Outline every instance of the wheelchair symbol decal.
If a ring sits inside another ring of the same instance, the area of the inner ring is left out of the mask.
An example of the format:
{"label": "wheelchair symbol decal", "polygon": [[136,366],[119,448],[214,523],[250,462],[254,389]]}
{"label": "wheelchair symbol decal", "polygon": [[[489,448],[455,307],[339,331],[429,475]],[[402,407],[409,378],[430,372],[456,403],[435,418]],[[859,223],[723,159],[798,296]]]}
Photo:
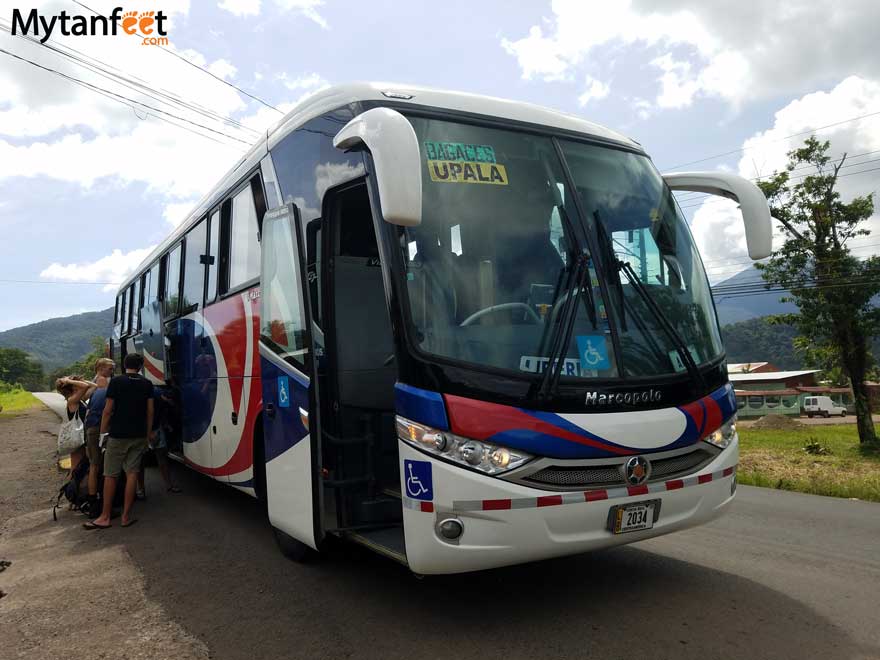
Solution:
{"label": "wheelchair symbol decal", "polygon": [[433,500],[433,490],[431,464],[425,461],[404,460],[404,473],[406,493],[408,497],[419,500]]}
{"label": "wheelchair symbol decal", "polygon": [[285,408],[290,407],[290,397],[289,380],[287,376],[278,376],[278,406],[281,408]]}
{"label": "wheelchair symbol decal", "polygon": [[582,371],[593,370],[605,370],[610,368],[606,339],[603,335],[585,335],[576,337],[581,367]]}

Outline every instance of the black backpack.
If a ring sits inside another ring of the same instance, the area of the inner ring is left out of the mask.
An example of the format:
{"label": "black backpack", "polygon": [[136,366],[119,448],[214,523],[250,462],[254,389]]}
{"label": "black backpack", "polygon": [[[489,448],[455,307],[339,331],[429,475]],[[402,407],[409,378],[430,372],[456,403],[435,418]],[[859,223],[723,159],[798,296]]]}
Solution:
{"label": "black backpack", "polygon": [[60,488],[52,511],[53,515],[53,520],[57,521],[57,509],[62,506],[62,497],[70,503],[71,509],[87,512],[88,498],[80,496],[80,485],[83,479],[87,477],[89,470],[89,462],[87,458],[83,457],[82,459],[70,474],[70,478]]}

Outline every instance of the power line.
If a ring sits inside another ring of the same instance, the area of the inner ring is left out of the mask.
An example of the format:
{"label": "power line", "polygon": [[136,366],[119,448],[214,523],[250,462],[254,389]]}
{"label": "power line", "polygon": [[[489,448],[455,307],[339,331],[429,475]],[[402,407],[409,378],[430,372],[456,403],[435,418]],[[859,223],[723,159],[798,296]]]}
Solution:
{"label": "power line", "polygon": [[[66,58],[81,67],[93,73],[167,105],[173,106],[177,105],[184,109],[206,117],[243,130],[249,131],[258,137],[262,132],[245,125],[235,119],[220,114],[196,103],[188,101],[171,92],[154,88],[141,79],[121,71],[109,64],[66,45],[45,43],[26,35],[14,35],[37,47],[43,47],[58,55]],[[11,28],[0,23],[0,29],[11,33]],[[114,69],[121,73],[114,73],[108,69]]]}
{"label": "power line", "polygon": [[[723,198],[718,198],[687,205],[679,206],[682,210],[690,208],[694,208],[700,206],[705,203],[721,202],[726,201],[730,201]],[[841,178],[868,173],[876,171],[880,171],[880,167],[877,167],[838,175],[837,178]],[[855,164],[856,165],[861,165],[876,161],[880,159],[876,159]],[[802,175],[802,176],[791,179],[802,178],[809,175]]]}
{"label": "power line", "polygon": [[[714,196],[709,193],[705,193],[689,191],[684,191],[677,193],[673,192],[676,194],[676,200],[680,202]],[[880,149],[872,151],[849,155],[842,153],[836,155],[830,158],[835,159],[846,156],[848,161],[857,158],[878,153],[880,153]],[[815,165],[804,165],[787,171],[791,173],[815,168]],[[754,176],[748,180],[758,182],[773,175]],[[865,161],[844,166],[846,167],[873,162],[877,159]],[[802,178],[800,175],[796,177],[791,177],[791,179]]]}
{"label": "power line", "polygon": [[0,283],[29,284],[37,284],[84,285],[109,285],[118,286],[120,282],[105,282],[83,281],[42,280],[32,280],[10,279],[0,279]]}
{"label": "power line", "polygon": [[[880,115],[880,111],[876,111],[836,122],[822,126],[813,128],[797,133],[769,141],[759,141],[767,144],[772,144],[796,137],[811,134],[824,129],[875,116]],[[700,159],[662,169],[673,170],[690,165],[699,163],[755,149],[757,145],[753,146],[745,147],[710,156]]]}
{"label": "power line", "polygon": [[[208,75],[220,82],[236,90],[242,94],[283,115],[285,114],[282,110],[264,100],[257,96],[218,76],[209,70],[191,61],[172,50],[160,45],[156,46],[166,52]],[[74,3],[99,16],[105,16],[78,0],[73,0]]]}
{"label": "power line", "polygon": [[153,111],[193,125],[216,134],[221,135],[251,147],[252,143],[229,134],[180,116],[155,107],[134,99],[116,93],[101,87],[74,77],[38,63],[1,48],[0,53],[30,64],[33,66],[59,76],[93,91],[98,91],[120,100],[139,105]]}

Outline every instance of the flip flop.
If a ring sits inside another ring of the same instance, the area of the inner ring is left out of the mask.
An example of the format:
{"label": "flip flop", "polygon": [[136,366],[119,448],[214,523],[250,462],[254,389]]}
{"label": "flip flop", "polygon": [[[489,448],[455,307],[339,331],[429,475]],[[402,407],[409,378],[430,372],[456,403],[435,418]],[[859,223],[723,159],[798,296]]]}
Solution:
{"label": "flip flop", "polygon": [[182,491],[179,487],[175,486],[172,486],[167,489],[167,492],[177,494],[182,493]]}
{"label": "flip flop", "polygon": [[101,525],[90,521],[90,522],[83,523],[82,527],[87,530],[101,530],[110,528],[113,525]]}
{"label": "flip flop", "polygon": [[137,522],[138,519],[130,519],[129,521],[125,523],[121,523],[121,527],[129,527],[133,525]]}

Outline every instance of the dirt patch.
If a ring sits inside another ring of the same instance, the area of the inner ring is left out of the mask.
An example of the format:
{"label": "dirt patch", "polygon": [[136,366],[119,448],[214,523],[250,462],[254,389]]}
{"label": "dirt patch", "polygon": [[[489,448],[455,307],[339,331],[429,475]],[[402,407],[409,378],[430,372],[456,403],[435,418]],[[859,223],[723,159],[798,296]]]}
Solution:
{"label": "dirt patch", "polygon": [[64,477],[55,466],[55,433],[59,418],[43,408],[19,416],[0,419],[0,558],[3,569],[0,573],[0,648],[2,657],[31,659],[153,658],[200,659],[210,657],[206,646],[173,621],[159,604],[147,598],[144,579],[126,550],[127,538],[123,529],[89,532],[82,529],[83,516],[62,509],[57,522],[53,522],[48,502]]}
{"label": "dirt patch", "polygon": [[55,466],[55,448],[59,421],[57,416],[46,408],[41,407],[21,414],[0,417],[0,524],[13,517],[47,505],[63,482],[64,475]]}
{"label": "dirt patch", "polygon": [[793,417],[782,415],[770,414],[760,418],[751,425],[754,429],[765,429],[784,430],[802,428],[803,424]]}

